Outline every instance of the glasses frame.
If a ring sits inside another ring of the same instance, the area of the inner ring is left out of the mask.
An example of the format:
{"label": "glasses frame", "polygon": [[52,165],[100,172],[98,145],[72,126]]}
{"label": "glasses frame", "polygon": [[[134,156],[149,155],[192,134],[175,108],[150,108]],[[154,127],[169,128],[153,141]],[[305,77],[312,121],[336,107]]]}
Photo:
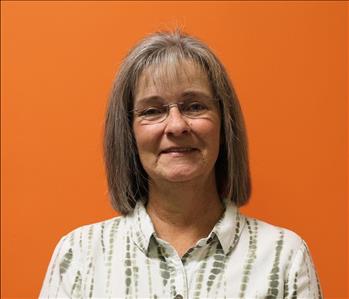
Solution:
{"label": "glasses frame", "polygon": [[[177,106],[178,109],[181,115],[188,118],[194,119],[198,119],[202,118],[201,115],[196,116],[190,115],[188,115],[184,112],[182,107],[186,104],[187,104],[188,101],[183,101],[179,102],[174,102],[166,104],[159,105],[159,107],[161,107],[165,108],[166,114],[165,112],[164,117],[161,117],[160,120],[153,120],[155,121],[144,119],[144,120],[149,122],[149,124],[156,124],[164,122],[168,117],[170,113],[170,109],[173,107]],[[145,117],[141,114],[152,106],[148,108],[142,109],[134,109],[130,111],[135,114],[136,117],[145,118]],[[208,98],[206,99],[215,104],[220,102],[220,99],[214,98]],[[193,100],[192,103],[196,103],[195,102],[199,103],[201,102]],[[209,111],[211,110],[206,110]]]}

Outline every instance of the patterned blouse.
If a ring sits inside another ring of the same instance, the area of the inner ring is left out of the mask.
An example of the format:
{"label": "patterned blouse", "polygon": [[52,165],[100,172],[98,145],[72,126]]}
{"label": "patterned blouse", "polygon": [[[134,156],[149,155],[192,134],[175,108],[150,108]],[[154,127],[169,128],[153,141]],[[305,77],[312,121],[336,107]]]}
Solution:
{"label": "patterned blouse", "polygon": [[306,244],[299,236],[289,230],[271,225],[261,221],[243,216],[231,202],[225,201],[225,213],[207,237],[200,240],[181,257],[170,244],[158,238],[148,214],[142,203],[138,203],[133,213],[127,216],[121,216],[102,222],[78,228],[62,238],[54,251],[39,298],[172,298],[176,299],[193,298],[322,298],[320,285]]}

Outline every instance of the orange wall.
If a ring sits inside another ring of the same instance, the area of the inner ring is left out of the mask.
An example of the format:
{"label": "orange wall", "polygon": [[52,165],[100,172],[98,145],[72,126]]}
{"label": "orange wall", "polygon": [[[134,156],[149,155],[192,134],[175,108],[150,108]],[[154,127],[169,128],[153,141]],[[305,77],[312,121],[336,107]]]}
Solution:
{"label": "orange wall", "polygon": [[307,241],[317,267],[326,298],[347,298],[348,265],[347,190],[347,65],[347,2],[131,2],[1,1],[1,179],[2,297],[37,297],[52,252],[60,237],[77,226],[101,220],[115,215],[108,203],[101,150],[104,110],[114,74],[122,57],[133,44],[146,33],[179,25],[189,32],[202,38],[218,53],[232,77],[244,110],[249,134],[251,165],[254,189],[251,202],[243,211],[248,214],[296,231]]}

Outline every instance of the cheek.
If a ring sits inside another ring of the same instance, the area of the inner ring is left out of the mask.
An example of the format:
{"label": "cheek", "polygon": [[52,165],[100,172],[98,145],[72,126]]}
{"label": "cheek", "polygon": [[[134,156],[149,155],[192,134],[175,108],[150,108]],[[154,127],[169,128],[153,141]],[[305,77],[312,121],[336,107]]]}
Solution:
{"label": "cheek", "polygon": [[157,147],[158,141],[157,143],[159,133],[153,128],[148,127],[150,126],[144,126],[136,125],[136,123],[133,127],[134,135],[139,155],[141,155],[145,152],[153,150]]}
{"label": "cheek", "polygon": [[193,126],[193,130],[197,132],[200,136],[202,140],[203,140],[211,146],[213,147],[215,146],[219,146],[220,140],[220,125],[219,121],[208,122],[206,121],[204,122],[196,124],[198,125]]}

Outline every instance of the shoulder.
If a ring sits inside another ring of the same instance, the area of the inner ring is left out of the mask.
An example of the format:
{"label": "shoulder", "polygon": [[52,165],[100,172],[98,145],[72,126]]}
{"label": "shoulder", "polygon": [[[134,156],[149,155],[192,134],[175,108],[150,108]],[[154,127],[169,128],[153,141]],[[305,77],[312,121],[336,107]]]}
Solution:
{"label": "shoulder", "polygon": [[307,247],[302,237],[293,231],[289,229],[268,223],[268,222],[250,217],[244,216],[245,220],[245,224],[244,231],[245,236],[254,236],[258,245],[260,251],[264,252],[266,254],[271,252],[271,251],[277,254],[285,254],[288,256],[294,256],[297,252]]}
{"label": "shoulder", "polygon": [[99,232],[105,230],[110,230],[119,226],[123,222],[124,218],[123,216],[117,216],[106,220],[94,223],[81,226],[76,228],[64,236],[67,238],[75,238],[82,235],[83,236],[94,234],[95,232]]}
{"label": "shoulder", "polygon": [[76,252],[80,252],[80,254],[84,254],[86,250],[90,249],[96,245],[105,247],[106,243],[113,242],[113,238],[125,232],[126,225],[124,216],[118,216],[106,220],[95,223],[84,225],[77,228],[64,235],[57,246],[62,248],[62,250],[67,251],[67,249]]}
{"label": "shoulder", "polygon": [[125,216],[117,216],[106,220],[94,223],[88,224],[78,227],[66,234],[63,238],[67,241],[74,242],[72,243],[89,240],[93,240],[105,237],[106,234],[110,234],[111,232],[115,232],[120,229],[125,227]]}
{"label": "shoulder", "polygon": [[107,220],[91,224],[81,226],[73,230],[62,237],[56,246],[51,260],[54,264],[58,264],[64,270],[65,266],[71,268],[75,265],[77,266],[82,265],[93,256],[98,256],[105,253],[110,244],[115,244],[116,239],[123,238],[127,232],[125,220],[125,216],[119,216]]}
{"label": "shoulder", "polygon": [[[116,243],[127,234],[125,217],[120,216],[103,221],[78,227],[62,237],[58,243],[51,258],[40,297],[46,298],[52,296],[56,298],[70,298],[73,293],[81,291],[81,284],[96,266],[105,264],[106,257],[110,257],[116,252],[118,248],[114,248],[114,244]],[[71,290],[71,293],[67,293],[67,290]],[[73,297],[81,297],[75,294]]]}
{"label": "shoulder", "polygon": [[269,264],[273,269],[284,273],[285,277],[289,276],[289,273],[298,273],[303,269],[305,264],[307,264],[307,272],[311,273],[310,269],[313,268],[312,262],[309,250],[305,241],[296,233],[289,229],[271,224],[264,221],[249,217],[244,216],[245,220],[245,225],[242,238],[245,242],[250,244],[252,240],[256,248],[255,252],[258,260],[264,264]]}
{"label": "shoulder", "polygon": [[264,221],[249,217],[244,216],[245,223],[241,237],[243,252],[248,252],[248,258],[254,262],[255,273],[259,273],[260,277],[267,277],[269,281],[269,288],[272,292],[278,284],[281,277],[284,281],[285,295],[288,294],[285,298],[290,298],[291,295],[297,293],[299,298],[308,298],[317,296],[321,299],[321,289],[314,265],[306,242],[296,233],[289,229],[271,224]]}
{"label": "shoulder", "polygon": [[246,224],[245,228],[249,231],[254,231],[260,241],[267,243],[276,239],[280,240],[280,244],[286,245],[290,247],[297,248],[301,246],[304,241],[297,233],[289,229],[275,225],[269,223],[252,217],[244,216]]}

